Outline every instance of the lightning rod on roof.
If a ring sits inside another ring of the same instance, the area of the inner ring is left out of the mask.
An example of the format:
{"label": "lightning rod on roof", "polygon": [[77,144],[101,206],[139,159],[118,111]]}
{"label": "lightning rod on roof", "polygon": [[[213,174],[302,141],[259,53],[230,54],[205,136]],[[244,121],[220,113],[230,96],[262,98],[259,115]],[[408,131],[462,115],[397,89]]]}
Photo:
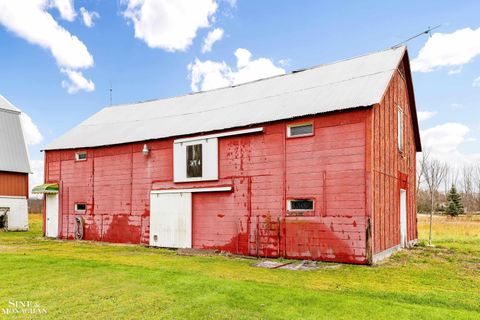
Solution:
{"label": "lightning rod on roof", "polygon": [[393,46],[392,47],[392,48],[396,48],[418,37],[422,35],[427,34],[431,36],[431,31],[432,31],[440,27],[442,25],[438,25],[434,27],[428,27],[428,29],[409,38]]}
{"label": "lightning rod on roof", "polygon": [[113,91],[112,86],[112,82],[110,81],[109,96],[109,101],[111,107],[112,105],[112,93]]}

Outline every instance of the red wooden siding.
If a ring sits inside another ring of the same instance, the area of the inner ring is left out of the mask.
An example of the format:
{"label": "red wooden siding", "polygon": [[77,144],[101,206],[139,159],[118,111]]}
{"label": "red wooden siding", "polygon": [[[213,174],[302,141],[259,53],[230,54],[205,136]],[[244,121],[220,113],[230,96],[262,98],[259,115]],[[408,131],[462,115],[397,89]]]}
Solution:
{"label": "red wooden siding", "polygon": [[21,173],[0,171],[0,196],[21,196],[28,197],[28,173]]}
{"label": "red wooden siding", "polygon": [[[147,142],[150,152],[147,157],[142,154],[143,142],[117,146],[87,149],[87,161],[74,161],[75,150],[46,151],[46,182],[59,182],[61,215],[60,237],[73,238],[75,214],[74,203],[87,203],[87,211],[83,214],[85,221],[85,238],[93,240],[147,244],[149,240],[149,197],[151,189],[223,186],[233,186],[233,192],[197,193],[192,194],[193,217],[192,238],[194,248],[215,248],[236,253],[274,257],[279,256],[359,263],[366,263],[366,216],[365,149],[367,145],[365,123],[369,108],[360,110],[304,118],[297,121],[282,121],[263,125],[265,133],[219,138],[219,181],[201,182],[173,183],[173,138]],[[305,197],[315,201],[315,210],[302,216],[289,216],[286,212],[286,200]],[[313,121],[315,129],[313,137],[286,138],[286,126],[299,121]]]}
{"label": "red wooden siding", "polygon": [[[373,139],[372,162],[373,174],[372,178],[373,184],[371,191],[373,199],[372,206],[373,213],[372,226],[373,254],[378,253],[400,244],[400,197],[399,193],[400,187],[407,190],[407,240],[417,239],[416,211],[415,207],[416,151],[414,136],[414,129],[409,101],[409,93],[407,88],[403,63],[399,68],[395,73],[384,95],[382,102],[371,109],[371,127]],[[404,115],[404,152],[400,153],[398,149],[398,141],[397,137],[398,123],[397,109],[398,105],[402,108]],[[402,177],[406,178],[406,181],[402,181]]]}

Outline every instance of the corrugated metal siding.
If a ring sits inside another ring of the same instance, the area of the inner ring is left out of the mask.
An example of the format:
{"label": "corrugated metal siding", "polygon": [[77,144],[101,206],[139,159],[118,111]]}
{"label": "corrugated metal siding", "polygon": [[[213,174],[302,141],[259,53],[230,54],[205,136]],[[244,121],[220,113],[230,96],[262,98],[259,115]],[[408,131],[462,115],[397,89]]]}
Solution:
{"label": "corrugated metal siding", "polygon": [[24,139],[20,117],[20,113],[17,111],[13,111],[4,109],[0,109],[0,171],[7,171],[28,173],[30,172],[30,168],[26,146]]}
{"label": "corrugated metal siding", "polygon": [[0,196],[23,196],[28,197],[28,174],[23,173],[19,173],[7,172],[0,171]]}
{"label": "corrugated metal siding", "polygon": [[105,108],[47,146],[48,150],[110,145],[191,134],[244,126],[308,115],[372,105],[379,102],[393,73],[405,51],[405,47],[400,47],[309,69],[304,71],[257,81],[229,88],[220,89],[172,98],[141,103]]}

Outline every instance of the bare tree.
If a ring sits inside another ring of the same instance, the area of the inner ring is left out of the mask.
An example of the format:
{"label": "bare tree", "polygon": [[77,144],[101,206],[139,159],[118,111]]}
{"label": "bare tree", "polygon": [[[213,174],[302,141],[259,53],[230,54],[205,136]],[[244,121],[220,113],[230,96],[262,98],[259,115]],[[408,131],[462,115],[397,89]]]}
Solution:
{"label": "bare tree", "polygon": [[474,167],[474,178],[475,190],[475,194],[476,204],[477,210],[480,210],[480,160]]}
{"label": "bare tree", "polygon": [[465,165],[463,169],[462,183],[462,188],[463,196],[462,198],[464,206],[465,212],[473,211],[475,203],[474,194],[475,193],[474,186],[475,182],[474,179],[475,169],[473,166],[469,166]]}
{"label": "bare tree", "polygon": [[419,191],[424,180],[425,164],[429,161],[430,155],[430,151],[427,149],[423,151],[421,155],[417,160],[416,180],[417,186],[416,191],[418,197],[418,195]]}
{"label": "bare tree", "polygon": [[433,215],[435,208],[436,195],[441,184],[445,179],[448,173],[448,169],[449,169],[447,164],[436,159],[428,159],[425,163],[424,170],[423,174],[429,191],[431,203],[430,220],[429,241],[429,245],[433,244],[432,243],[432,231]]}

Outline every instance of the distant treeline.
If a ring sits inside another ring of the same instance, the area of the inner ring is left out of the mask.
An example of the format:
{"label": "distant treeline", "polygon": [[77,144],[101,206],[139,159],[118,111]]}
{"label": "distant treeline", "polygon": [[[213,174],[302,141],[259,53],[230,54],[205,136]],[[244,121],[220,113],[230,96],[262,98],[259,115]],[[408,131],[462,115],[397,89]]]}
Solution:
{"label": "distant treeline", "polygon": [[29,199],[28,202],[28,212],[31,213],[41,213],[43,209],[43,199]]}

